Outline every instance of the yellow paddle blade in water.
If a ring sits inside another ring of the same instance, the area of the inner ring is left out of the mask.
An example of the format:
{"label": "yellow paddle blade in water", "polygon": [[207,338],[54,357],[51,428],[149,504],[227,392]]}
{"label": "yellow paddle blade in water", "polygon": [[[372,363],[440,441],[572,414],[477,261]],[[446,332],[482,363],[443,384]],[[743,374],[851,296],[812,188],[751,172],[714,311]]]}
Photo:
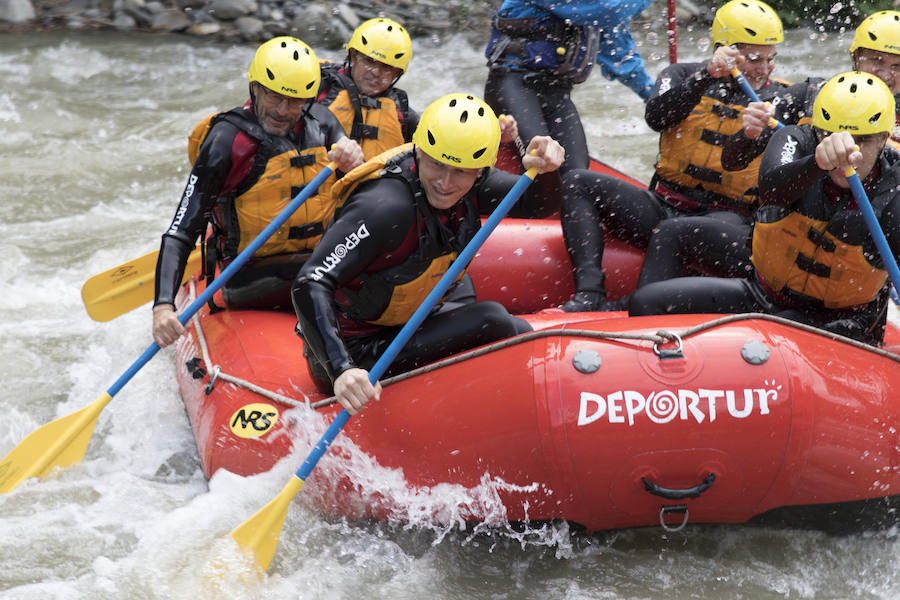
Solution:
{"label": "yellow paddle blade in water", "polygon": [[266,571],[276,551],[282,528],[290,504],[305,482],[297,476],[293,476],[278,495],[249,519],[232,531],[230,535],[244,551],[252,553],[258,565],[262,571]]}
{"label": "yellow paddle blade in water", "polygon": [[85,453],[100,412],[113,398],[105,393],[92,404],[76,412],[43,425],[29,435],[0,461],[0,493],[7,493],[11,491],[27,478],[45,476],[56,467],[65,467],[80,461]]}
{"label": "yellow paddle blade in water", "polygon": [[[89,316],[96,321],[109,321],[138,307],[152,300],[154,295],[154,284],[158,251],[155,251],[96,275],[85,282],[82,288],[82,299]],[[195,249],[189,257],[182,283],[200,268],[201,254],[199,247]]]}

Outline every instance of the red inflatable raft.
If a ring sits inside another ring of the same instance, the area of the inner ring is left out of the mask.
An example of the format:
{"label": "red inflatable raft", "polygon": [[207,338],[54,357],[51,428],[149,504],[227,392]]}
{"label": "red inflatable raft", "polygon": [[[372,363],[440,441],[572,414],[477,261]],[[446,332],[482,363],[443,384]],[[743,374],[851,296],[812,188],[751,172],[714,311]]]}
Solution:
{"label": "red inflatable raft", "polygon": [[[872,348],[794,323],[762,315],[695,315],[631,318],[621,313],[567,314],[555,308],[572,294],[571,268],[557,221],[509,220],[497,227],[469,268],[480,298],[498,300],[530,322],[536,331],[427,366],[386,385],[382,398],[351,419],[304,489],[323,512],[354,517],[409,518],[411,500],[450,486],[470,497],[487,489],[493,502],[468,502],[452,519],[525,521],[567,519],[593,530],[660,524],[673,529],[687,522],[744,522],[777,509],[869,505],[900,493],[900,447],[896,425],[900,420],[899,330],[889,324],[886,349]],[[226,310],[212,315],[202,310],[176,349],[178,381],[207,477],[222,468],[244,476],[264,472],[290,454],[292,474],[338,410],[311,385],[291,313]],[[612,298],[634,288],[641,254],[612,241],[603,259]],[[388,490],[349,467],[352,458],[364,456],[395,484]],[[186,286],[179,297],[180,309],[191,297]]]}

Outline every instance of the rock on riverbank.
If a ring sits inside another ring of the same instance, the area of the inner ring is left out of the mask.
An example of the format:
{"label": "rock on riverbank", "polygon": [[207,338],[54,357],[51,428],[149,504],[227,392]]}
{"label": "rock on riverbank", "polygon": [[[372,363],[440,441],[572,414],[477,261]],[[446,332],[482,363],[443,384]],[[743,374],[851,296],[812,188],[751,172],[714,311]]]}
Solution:
{"label": "rock on riverbank", "polygon": [[142,31],[160,33],[180,33],[226,42],[259,42],[277,35],[295,35],[315,47],[337,49],[344,45],[358,24],[367,19],[378,16],[390,17],[404,24],[414,36],[440,36],[443,32],[486,31],[498,2],[491,0],[318,0],[0,0],[0,32],[46,31],[51,29]]}

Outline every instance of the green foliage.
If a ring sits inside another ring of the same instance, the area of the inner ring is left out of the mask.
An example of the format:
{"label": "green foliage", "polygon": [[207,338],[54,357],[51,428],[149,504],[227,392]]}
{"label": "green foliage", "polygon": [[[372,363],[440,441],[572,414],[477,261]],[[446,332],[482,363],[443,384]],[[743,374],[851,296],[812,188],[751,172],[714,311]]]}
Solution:
{"label": "green foliage", "polygon": [[[900,9],[892,0],[764,0],[778,13],[785,27],[792,27],[805,26],[824,31],[853,30],[868,15],[879,10]],[[717,1],[715,5],[720,6],[725,2]]]}

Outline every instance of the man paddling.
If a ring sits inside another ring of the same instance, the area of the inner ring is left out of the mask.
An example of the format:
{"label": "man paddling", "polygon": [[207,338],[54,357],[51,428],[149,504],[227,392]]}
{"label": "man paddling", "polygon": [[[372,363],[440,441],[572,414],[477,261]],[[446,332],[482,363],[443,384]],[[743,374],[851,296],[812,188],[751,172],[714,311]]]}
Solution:
{"label": "man paddling", "polygon": [[[713,276],[732,277],[751,277],[754,273],[751,263],[751,223],[732,223],[706,216],[685,216],[660,222],[650,239],[637,287],[695,272]],[[773,116],[782,119],[784,124],[809,123],[816,95],[826,80],[816,77],[791,86],[778,95],[781,108],[776,116],[771,103],[751,102],[742,114],[742,129],[727,139],[722,150],[722,165],[728,171],[739,171],[746,168],[763,153],[775,130],[770,126]],[[900,92],[900,11],[880,11],[869,16],[857,27],[849,51],[853,69],[874,74],[883,80],[895,96]],[[897,145],[896,138],[888,142]]]}
{"label": "man paddling", "polygon": [[[340,123],[328,109],[314,102],[320,83],[320,66],[312,49],[297,38],[282,36],[263,43],[258,49],[248,71],[250,98],[244,106],[210,116],[195,128],[189,139],[189,155],[193,166],[174,219],[162,238],[156,271],[153,316],[153,339],[161,348],[173,343],[184,331],[175,311],[174,301],[191,249],[210,223],[214,232],[206,244],[208,273],[213,271],[217,262],[224,267],[253,240],[290,201],[296,193],[332,160],[344,172],[364,162],[359,144],[346,136]],[[288,221],[221,290],[228,307],[290,309],[290,286],[299,268],[319,239],[335,208],[329,192],[335,177],[331,177]]]}
{"label": "man paddling", "polygon": [[753,277],[745,279],[683,277],[654,283],[635,291],[630,302],[630,315],[693,313],[765,312],[806,323],[874,345],[883,341],[887,305],[888,273],[849,186],[845,171],[851,165],[859,175],[895,260],[900,254],[900,154],[885,145],[895,125],[895,101],[890,89],[877,77],[869,73],[847,72],[831,78],[817,94],[810,125],[788,126],[777,132],[763,154],[759,180],[760,194],[765,204],[757,211],[752,242]]}
{"label": "man paddling", "polygon": [[[655,227],[663,220],[683,215],[711,215],[725,222],[746,223],[758,201],[756,186],[758,160],[740,172],[726,173],[721,162],[722,146],[727,138],[742,128],[741,115],[751,99],[731,76],[733,67],[742,69],[751,88],[765,100],[776,98],[788,85],[769,78],[775,65],[776,47],[783,39],[782,23],[772,8],[759,0],[732,0],[718,9],[711,30],[715,51],[708,61],[700,63],[680,63],[669,66],[661,72],[646,107],[645,118],[650,127],[660,132],[660,154],[649,189],[638,187],[611,176],[580,169],[566,173],[561,218],[568,251],[574,268],[576,294],[561,307],[571,312],[622,308],[618,302],[607,302],[602,264],[605,231],[641,248],[647,248]],[[776,110],[786,109],[779,102]]]}
{"label": "man paddling", "polygon": [[[346,175],[332,190],[339,203],[334,220],[293,285],[293,300],[310,373],[323,393],[332,391],[347,412],[354,414],[381,392],[368,381],[368,371],[481,225],[479,215],[490,213],[519,178],[493,168],[500,141],[500,126],[494,113],[484,101],[469,94],[451,94],[434,101],[423,113],[411,144],[388,151]],[[512,316],[499,303],[478,301],[457,306],[442,306],[427,318],[393,362],[389,372],[400,372],[434,361],[454,353],[531,330],[527,322]],[[556,172],[565,157],[562,147],[549,137],[537,137],[530,141],[524,167],[537,167],[541,175],[510,214],[537,214],[545,203],[544,198],[558,193],[559,178]]]}

